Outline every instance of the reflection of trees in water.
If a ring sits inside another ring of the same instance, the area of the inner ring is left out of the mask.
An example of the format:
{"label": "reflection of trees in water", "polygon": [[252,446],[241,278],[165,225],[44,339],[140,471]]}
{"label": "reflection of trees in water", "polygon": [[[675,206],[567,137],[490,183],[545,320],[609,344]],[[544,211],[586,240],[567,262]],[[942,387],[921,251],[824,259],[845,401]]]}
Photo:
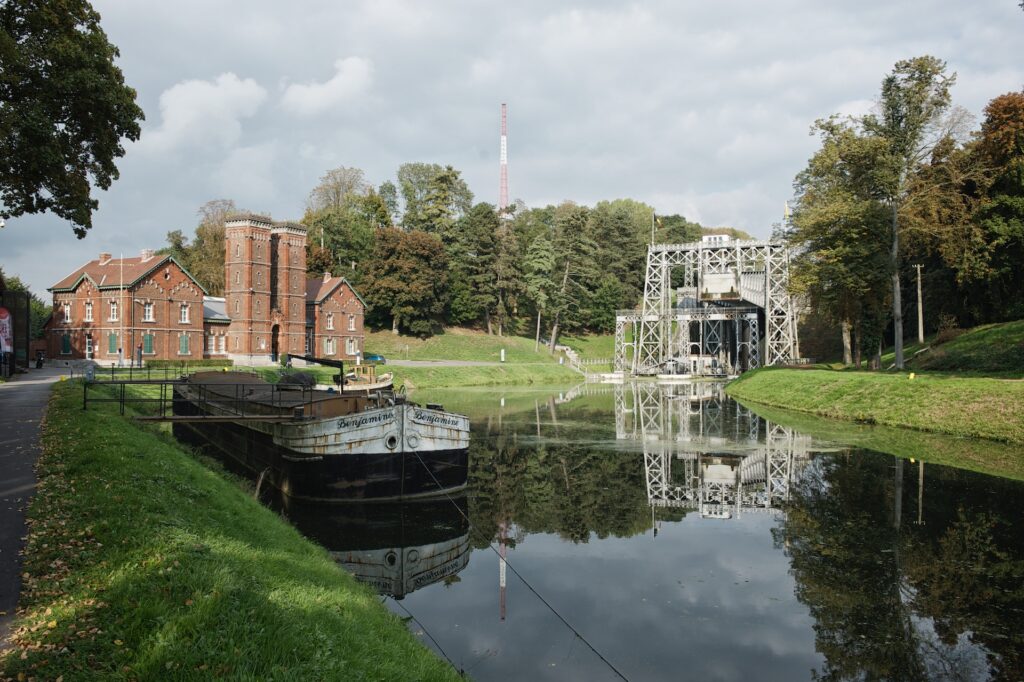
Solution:
{"label": "reflection of trees in water", "polygon": [[[923,499],[923,526],[914,522],[913,513],[900,517],[891,458],[867,455],[818,458],[794,487],[791,505],[776,531],[776,538],[790,556],[798,599],[808,606],[815,621],[816,647],[827,659],[818,676],[823,679],[972,679],[992,673],[998,679],[1024,679],[1021,663],[1024,561],[1021,540],[1006,519],[1019,518],[1019,484],[940,467],[929,468],[930,498]],[[912,512],[913,502],[902,506]],[[998,492],[1012,493],[1000,499]]]}
{"label": "reflection of trees in water", "polygon": [[[470,486],[473,491],[471,509],[474,545],[480,548],[499,535],[499,523],[513,521],[522,532],[554,533],[573,542],[587,542],[592,533],[602,538],[610,536],[627,537],[643,532],[651,526],[650,510],[647,504],[642,463],[636,453],[599,449],[578,443],[590,437],[579,424],[586,421],[576,418],[573,425],[559,425],[560,442],[521,443],[514,424],[492,424],[488,433],[474,433],[470,448]],[[591,416],[597,423],[608,418],[606,412]]]}

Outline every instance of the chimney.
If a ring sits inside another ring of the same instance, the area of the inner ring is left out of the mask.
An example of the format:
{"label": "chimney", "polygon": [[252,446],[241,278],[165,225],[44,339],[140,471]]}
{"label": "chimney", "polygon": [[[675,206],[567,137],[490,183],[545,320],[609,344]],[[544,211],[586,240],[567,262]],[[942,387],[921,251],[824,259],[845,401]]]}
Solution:
{"label": "chimney", "polygon": [[112,254],[108,252],[101,252],[99,255],[99,264],[102,265],[108,263],[112,258]]}
{"label": "chimney", "polygon": [[141,258],[141,262],[146,262],[151,259],[152,259],[154,255],[154,251],[151,249],[142,249],[140,254]]}

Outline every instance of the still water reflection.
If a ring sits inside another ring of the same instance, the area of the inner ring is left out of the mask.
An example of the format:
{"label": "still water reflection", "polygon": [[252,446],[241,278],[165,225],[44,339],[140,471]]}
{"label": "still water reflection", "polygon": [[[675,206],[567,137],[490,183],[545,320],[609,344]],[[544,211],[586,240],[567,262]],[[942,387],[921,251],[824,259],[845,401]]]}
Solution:
{"label": "still water reflection", "polygon": [[430,396],[473,419],[468,493],[456,499],[404,505],[290,509],[296,526],[328,548],[343,566],[378,590],[395,613],[412,616],[412,631],[475,679],[630,680],[965,679],[1024,679],[1024,485],[1017,482],[821,442],[764,419],[725,397],[721,386],[704,383],[673,386],[642,383],[590,386],[555,395],[455,393]]}

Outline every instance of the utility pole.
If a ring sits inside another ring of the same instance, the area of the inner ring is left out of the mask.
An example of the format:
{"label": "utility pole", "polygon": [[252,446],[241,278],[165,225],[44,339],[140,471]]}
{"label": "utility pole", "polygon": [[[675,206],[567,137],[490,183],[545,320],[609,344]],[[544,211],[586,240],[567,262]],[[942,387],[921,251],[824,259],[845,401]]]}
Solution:
{"label": "utility pole", "polygon": [[924,338],[923,314],[922,299],[922,295],[921,264],[917,264],[912,267],[915,267],[917,271],[917,303],[918,325],[918,340],[919,344],[924,344]]}

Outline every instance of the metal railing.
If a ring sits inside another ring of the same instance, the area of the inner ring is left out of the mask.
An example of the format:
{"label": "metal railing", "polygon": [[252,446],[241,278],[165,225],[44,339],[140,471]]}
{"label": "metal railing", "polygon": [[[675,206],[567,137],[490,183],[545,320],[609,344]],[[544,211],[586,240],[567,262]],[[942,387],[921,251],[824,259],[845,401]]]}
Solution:
{"label": "metal railing", "polygon": [[[137,419],[155,421],[233,421],[246,420],[289,421],[305,419],[305,406],[313,403],[313,388],[293,385],[282,386],[273,384],[232,383],[220,382],[207,384],[192,382],[182,377],[174,379],[106,379],[99,381],[87,379],[83,381],[83,410],[87,410],[90,404],[105,403],[117,403],[119,414],[125,415],[127,406],[139,407],[154,405],[153,413],[136,416]],[[139,395],[131,390],[149,386],[159,387],[157,396]],[[174,414],[175,401],[189,403],[192,414]],[[189,396],[175,395],[174,387],[187,387]]]}

